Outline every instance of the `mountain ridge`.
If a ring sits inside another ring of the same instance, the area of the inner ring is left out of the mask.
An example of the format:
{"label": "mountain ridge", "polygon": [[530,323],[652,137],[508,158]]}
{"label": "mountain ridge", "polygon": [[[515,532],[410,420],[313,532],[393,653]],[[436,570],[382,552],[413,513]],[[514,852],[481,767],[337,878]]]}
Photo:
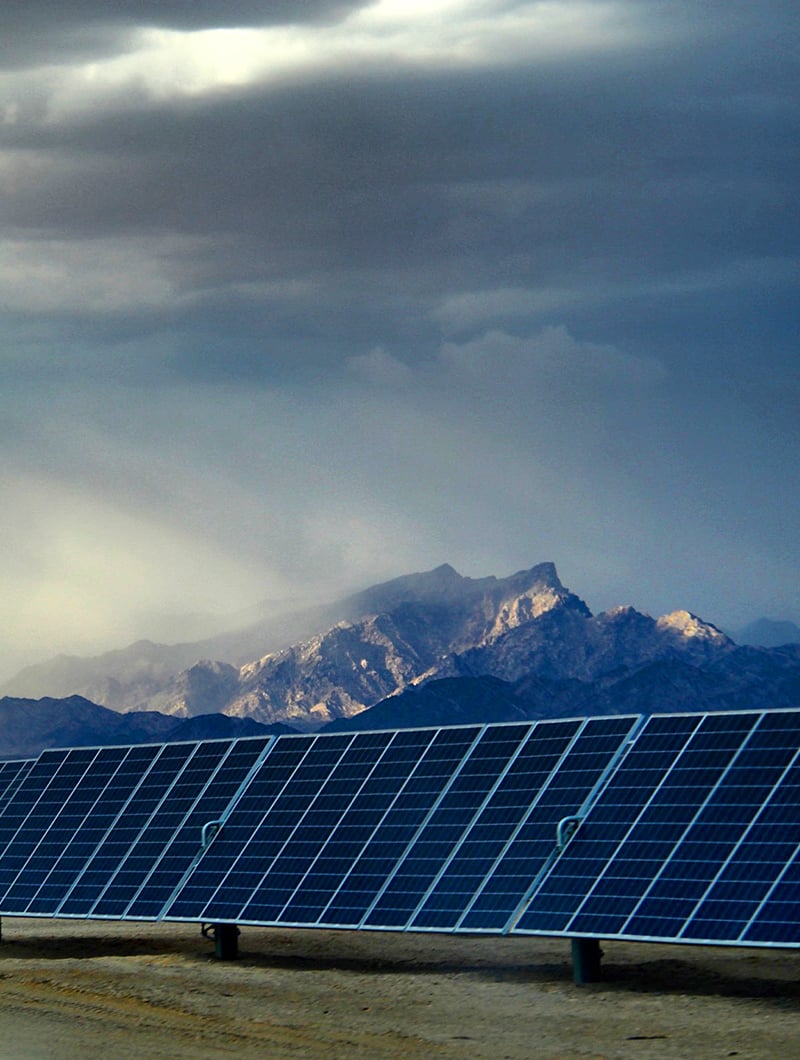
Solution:
{"label": "mountain ridge", "polygon": [[[466,578],[448,564],[386,581],[327,605],[288,613],[244,628],[238,642],[231,631],[219,639],[169,647],[144,641],[90,660],[62,659],[60,671],[30,668],[22,673],[34,695],[58,695],[58,681],[72,682],[68,692],[125,714],[153,711],[177,719],[217,714],[267,725],[282,724],[299,731],[315,731],[360,715],[407,692],[443,680],[499,680],[511,688],[521,710],[591,710],[592,693],[606,709],[612,709],[611,696],[642,705],[648,680],[651,696],[661,701],[653,674],[679,681],[681,702],[706,701],[703,676],[727,664],[724,697],[735,698],[732,686],[739,681],[744,699],[754,697],[752,673],[759,672],[764,687],[786,669],[781,649],[751,649],[763,654],[749,657],[721,630],[685,609],[654,618],[626,604],[594,615],[582,599],[562,584],[551,561],[502,577]],[[227,658],[201,653],[226,645]],[[241,663],[254,643],[262,647]],[[683,664],[672,674],[669,662]]]}

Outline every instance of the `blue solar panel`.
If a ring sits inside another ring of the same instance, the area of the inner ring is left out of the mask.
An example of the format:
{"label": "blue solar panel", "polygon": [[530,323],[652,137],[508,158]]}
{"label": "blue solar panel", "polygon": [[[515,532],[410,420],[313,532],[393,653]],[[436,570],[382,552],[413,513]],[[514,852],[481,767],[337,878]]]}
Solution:
{"label": "blue solar panel", "polygon": [[[320,926],[435,929],[454,928],[491,870],[499,887],[487,892],[490,913],[482,909],[483,930],[501,930],[553,849],[558,818],[578,810],[630,732],[636,718],[421,730],[315,737],[282,737],[226,820],[225,826],[167,908],[167,918]],[[531,803],[538,801],[538,817],[531,819]]]}
{"label": "blue solar panel", "polygon": [[[0,863],[0,914],[124,917],[133,900],[143,902],[136,919],[155,917],[198,851],[201,822],[225,807],[270,739],[265,739],[45,752],[34,766],[0,819],[0,841],[6,840]],[[223,760],[226,764],[224,779],[215,776]]]}
{"label": "blue solar panel", "polygon": [[692,942],[795,944],[800,940],[798,851],[800,842],[800,714],[794,711],[652,716],[586,815],[582,825],[539,886],[515,927],[514,932]]}

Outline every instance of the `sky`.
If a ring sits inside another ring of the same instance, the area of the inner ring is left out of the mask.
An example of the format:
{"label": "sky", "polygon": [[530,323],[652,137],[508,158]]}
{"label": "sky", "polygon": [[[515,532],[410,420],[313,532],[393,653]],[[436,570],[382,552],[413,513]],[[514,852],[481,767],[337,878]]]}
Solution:
{"label": "sky", "polygon": [[445,561],[471,577],[502,576],[547,560],[594,611],[626,603],[656,616],[681,607],[729,629],[759,616],[800,621],[800,471],[798,19],[795,0],[546,0],[277,0],[4,0],[0,21],[0,434],[2,448],[0,677],[61,651],[88,655],[138,638],[189,640],[195,614],[231,613],[259,601],[321,601]]}

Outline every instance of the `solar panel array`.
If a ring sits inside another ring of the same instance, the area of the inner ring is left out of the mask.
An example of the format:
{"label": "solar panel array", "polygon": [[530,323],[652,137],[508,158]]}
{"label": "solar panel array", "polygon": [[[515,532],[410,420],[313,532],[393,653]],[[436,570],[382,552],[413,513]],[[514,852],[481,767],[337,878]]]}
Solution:
{"label": "solar panel array", "polygon": [[[0,763],[0,914],[398,930],[492,933],[787,946],[800,944],[800,711],[778,711],[614,717],[341,734],[296,735],[158,745],[45,751],[34,761]],[[576,833],[563,832],[565,822],[579,822]]]}

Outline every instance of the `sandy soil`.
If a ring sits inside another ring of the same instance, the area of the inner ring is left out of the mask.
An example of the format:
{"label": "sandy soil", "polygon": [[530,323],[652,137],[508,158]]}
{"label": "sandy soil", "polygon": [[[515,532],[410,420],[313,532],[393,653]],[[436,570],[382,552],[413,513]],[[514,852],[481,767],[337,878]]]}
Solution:
{"label": "sandy soil", "polygon": [[196,926],[4,919],[0,958],[0,1057],[5,1058],[202,1058],[206,1057],[335,1058],[383,1060],[390,1058],[619,1058],[791,1058],[800,1055],[800,953],[605,943],[603,982],[573,986],[568,943],[561,940],[474,938],[323,931],[243,929],[238,962],[219,962]]}

